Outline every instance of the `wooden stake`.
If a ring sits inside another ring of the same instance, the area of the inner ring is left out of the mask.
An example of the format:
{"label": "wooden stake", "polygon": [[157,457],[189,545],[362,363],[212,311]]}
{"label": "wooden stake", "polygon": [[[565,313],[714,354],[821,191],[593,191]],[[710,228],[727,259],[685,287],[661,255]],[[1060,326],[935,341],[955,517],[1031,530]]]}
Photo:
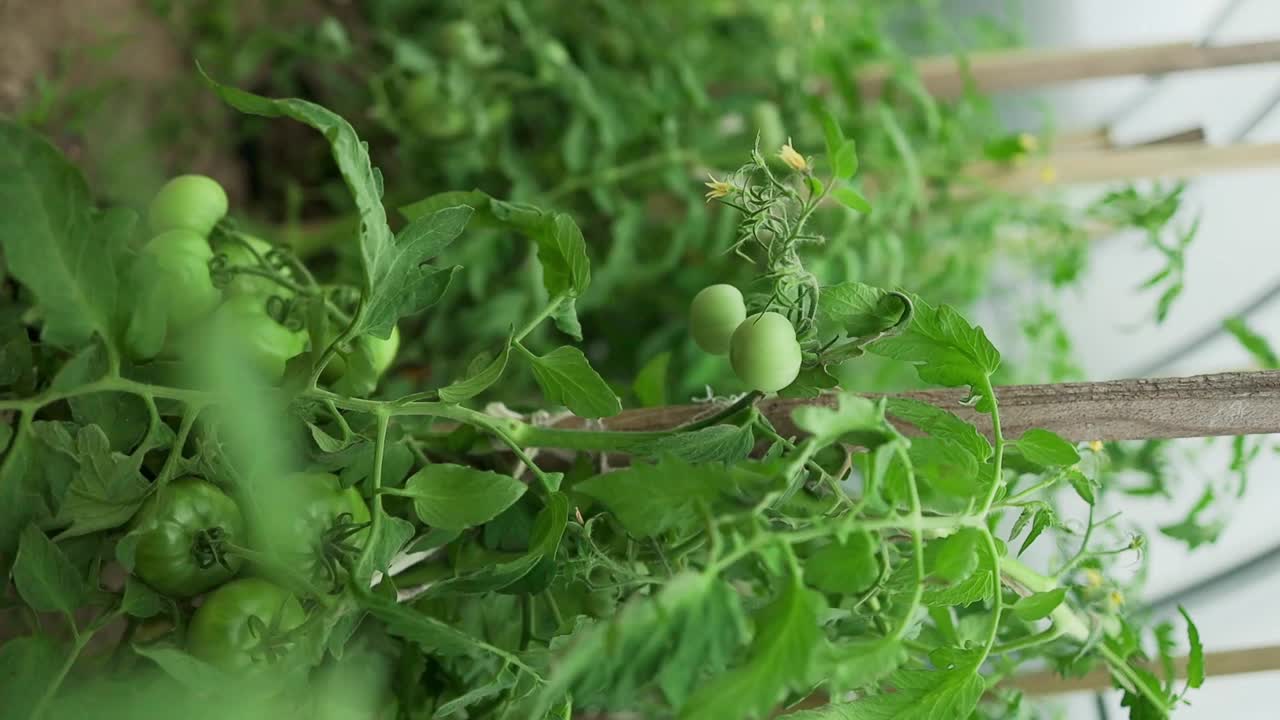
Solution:
{"label": "wooden stake", "polygon": [[[1113,686],[1107,669],[1098,669],[1080,677],[1064,678],[1051,671],[1040,671],[1010,678],[1000,684],[1007,687],[1018,688],[1031,695],[1052,695],[1076,692],[1104,690]],[[1280,670],[1280,646],[1261,647],[1205,653],[1205,675],[1214,677]],[[1175,658],[1175,675],[1181,680],[1186,677],[1187,657]],[[1147,663],[1145,667],[1158,675],[1162,670],[1154,663]]]}
{"label": "wooden stake", "polygon": [[[1046,428],[1073,442],[1249,435],[1280,432],[1280,371],[1260,371],[1171,378],[1040,385],[1003,386],[996,389],[1005,436],[1013,440],[1030,428]],[[591,427],[620,431],[646,431],[672,429],[716,411],[709,405],[684,405],[630,410],[594,423]],[[951,411],[990,434],[989,416],[975,412],[963,402],[967,393],[962,389],[915,391],[901,396],[922,400]],[[834,394],[807,400],[775,398],[762,402],[758,407],[784,436],[800,434],[791,420],[792,411],[803,405],[835,406]],[[586,421],[571,416],[557,427],[585,429]]]}
{"label": "wooden stake", "polygon": [[[1026,89],[1098,78],[1139,75],[1155,75],[1173,72],[1201,70],[1251,64],[1280,62],[1280,40],[1205,47],[1187,42],[1146,46],[1093,49],[1025,49],[972,54],[965,63],[951,56],[924,58],[916,61],[915,66],[925,87],[936,97],[956,97],[963,93],[967,67],[979,91],[989,93]],[[887,64],[865,66],[858,74],[858,81],[865,98],[877,97],[894,71],[894,66]]]}

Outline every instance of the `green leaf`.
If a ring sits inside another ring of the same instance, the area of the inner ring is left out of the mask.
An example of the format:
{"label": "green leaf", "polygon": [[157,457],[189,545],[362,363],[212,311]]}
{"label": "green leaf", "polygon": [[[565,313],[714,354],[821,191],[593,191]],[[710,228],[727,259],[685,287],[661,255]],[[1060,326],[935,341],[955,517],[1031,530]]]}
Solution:
{"label": "green leaf", "polygon": [[[97,425],[105,432],[111,448],[123,452],[130,452],[145,436],[150,424],[150,415],[146,404],[140,396],[134,393],[112,392],[100,392],[75,396],[68,399],[73,419],[83,425]],[[69,391],[105,377],[108,371],[107,353],[102,345],[93,342],[65,363],[54,378],[53,387]]]}
{"label": "green leaf", "polygon": [[425,466],[407,480],[404,489],[392,493],[413,499],[416,513],[423,522],[430,526],[447,530],[461,530],[488,522],[517,501],[525,492],[527,487],[510,476],[459,465],[439,463]]}
{"label": "green leaf", "polygon": [[922,604],[928,607],[966,606],[975,603],[984,601],[992,597],[992,573],[988,570],[980,570],[970,575],[960,583],[948,587],[940,588],[931,587],[926,589],[922,598]]}
{"label": "green leaf", "polygon": [[551,673],[539,697],[544,707],[571,692],[576,702],[585,707],[612,707],[631,703],[639,693],[657,685],[671,704],[679,707],[703,682],[703,673],[721,671],[739,645],[743,620],[739,597],[731,585],[713,575],[684,571],[670,577],[654,595],[638,595],[606,623],[580,625],[561,649],[557,650]]}
{"label": "green leaf", "polygon": [[32,609],[42,612],[61,612],[69,617],[83,601],[86,591],[84,579],[57,545],[50,540],[34,525],[30,525],[22,532],[18,551],[12,571],[13,580],[20,596]]}
{"label": "green leaf", "polygon": [[937,439],[951,442],[965,449],[980,462],[986,462],[993,453],[991,444],[977,429],[954,414],[935,405],[910,398],[895,397],[887,399],[887,413],[891,418],[905,422]]}
{"label": "green leaf", "polygon": [[347,121],[321,106],[299,99],[270,99],[217,83],[200,69],[205,79],[225,102],[242,112],[269,117],[288,117],[320,131],[331,145],[333,157],[359,212],[360,247],[364,270],[366,302],[359,330],[387,339],[399,317],[419,312],[440,299],[456,268],[435,268],[425,264],[458,236],[472,214],[472,208],[465,206],[448,207],[415,219],[396,238],[392,234],[381,199],[380,175],[372,165],[367,148]]}
{"label": "green leaf", "polygon": [[1066,476],[1068,481],[1079,497],[1085,502],[1090,505],[1094,505],[1095,501],[1095,482],[1083,473],[1077,470],[1070,470]]}
{"label": "green leaf", "polygon": [[858,191],[848,186],[836,187],[831,194],[842,204],[855,211],[864,214],[870,214],[872,210],[870,202]]}
{"label": "green leaf", "polygon": [[1051,507],[1042,502],[1027,504],[1013,526],[1010,535],[1010,539],[1017,536],[1029,521],[1030,529],[1018,552],[1020,556],[1042,533],[1047,528],[1060,526],[1056,514]]}
{"label": "green leaf", "polygon": [[1031,622],[1043,619],[1047,617],[1062,604],[1065,599],[1066,593],[1066,588],[1056,588],[1045,592],[1040,592],[1021,598],[1012,607],[1013,613],[1021,620]]}
{"label": "green leaf", "polygon": [[79,470],[66,491],[57,516],[57,522],[68,526],[56,537],[61,538],[74,537],[121,526],[131,518],[148,496],[152,485],[140,474],[136,459],[111,451],[110,442],[102,429],[95,424],[79,428],[76,438],[76,448],[79,461]]}
{"label": "green leaf", "polygon": [[1243,318],[1235,317],[1226,319],[1223,326],[1250,354],[1262,369],[1280,369],[1280,358],[1267,340],[1249,327]]}
{"label": "green leaf", "polygon": [[631,535],[642,538],[654,537],[670,529],[688,526],[700,520],[699,508],[710,504],[731,486],[733,480],[726,469],[713,465],[692,465],[677,459],[667,459],[652,465],[639,465],[589,478],[576,485],[575,491],[600,500],[614,515]]}
{"label": "green leaf", "polygon": [[[145,646],[135,645],[134,650],[140,655],[149,659],[162,669],[165,673],[176,680],[184,687],[190,690],[204,693],[231,686],[234,680],[218,668],[176,647],[165,645],[151,645]],[[244,687],[237,687],[238,692],[245,692]]]}
{"label": "green leaf", "polygon": [[457,403],[471,398],[483,392],[500,379],[504,372],[509,361],[512,345],[512,336],[508,337],[501,352],[481,370],[453,383],[439,391],[440,400],[444,402]]}
{"label": "green leaf", "polygon": [[793,714],[787,717],[797,720],[940,720],[956,718],[968,718],[975,709],[986,688],[984,680],[976,671],[976,666],[943,671],[901,670],[888,677],[887,684],[894,688],[894,692],[883,692],[867,696],[853,702]]}
{"label": "green leaf", "polygon": [[857,639],[847,642],[828,646],[821,654],[820,666],[829,669],[833,695],[838,691],[859,690],[875,684],[893,672],[907,660],[907,652],[901,641],[890,637],[874,639]]}
{"label": "green leaf", "polygon": [[842,333],[850,337],[862,337],[874,335],[892,327],[899,322],[905,309],[901,299],[882,289],[856,282],[846,282],[823,288],[819,299],[818,312],[819,324],[825,333]]}
{"label": "green leaf", "polygon": [[815,398],[820,396],[824,391],[836,388],[840,382],[828,372],[826,366],[815,366],[808,368],[802,368],[794,382],[779,392],[779,397],[792,398]]}
{"label": "green leaf", "polygon": [[134,575],[130,575],[126,578],[124,591],[121,603],[121,610],[132,617],[141,618],[150,618],[172,609],[172,603],[140,581]]}
{"label": "green leaf", "polygon": [[1201,519],[1202,514],[1211,506],[1216,497],[1212,487],[1206,487],[1204,492],[1185,518],[1178,523],[1160,527],[1161,534],[1184,542],[1191,551],[1204,544],[1214,543],[1225,528],[1226,518],[1220,517],[1206,522]]}
{"label": "green leaf", "polygon": [[95,334],[113,345],[118,296],[119,258],[123,252],[119,214],[108,213],[95,222],[88,188],[80,172],[52,145],[33,132],[11,122],[0,120],[0,216],[6,219],[0,227],[0,244],[8,273],[32,292],[42,316],[42,341],[66,348],[80,347]]}
{"label": "green leaf", "polygon": [[448,718],[457,716],[468,708],[481,702],[498,696],[516,685],[516,675],[506,668],[502,669],[492,681],[476,685],[464,693],[450,700],[439,705],[431,716],[433,718]]}
{"label": "green leaf", "polygon": [[1015,444],[1018,450],[1025,459],[1043,467],[1061,467],[1074,465],[1080,461],[1079,453],[1073,445],[1051,431],[1037,428],[1026,430]]}
{"label": "green leaf", "polygon": [[823,129],[827,157],[834,158],[845,144],[845,138],[842,130],[837,120],[828,108],[824,107],[819,99],[815,96],[812,101],[811,110],[818,119]]}
{"label": "green leaf", "polygon": [[542,267],[544,286],[550,296],[579,297],[590,284],[590,266],[583,235],[572,217],[564,213],[545,212],[531,206],[490,199],[489,210],[497,221],[521,232],[535,242],[539,261]]}
{"label": "green leaf", "polygon": [[827,608],[820,595],[804,587],[799,578],[793,578],[769,605],[761,609],[754,617],[755,632],[744,663],[724,674],[712,678],[688,700],[679,713],[680,720],[718,720],[761,716],[771,711],[787,692],[807,689],[810,682],[816,653],[821,639],[820,615]]}
{"label": "green leaf", "polygon": [[360,561],[353,570],[356,581],[368,585],[372,583],[375,572],[386,572],[396,554],[414,537],[415,529],[412,523],[401,518],[389,515],[379,509],[374,511],[383,513],[382,521],[377,527],[377,533],[370,532],[367,540],[369,551],[360,555]]}
{"label": "green leaf", "polygon": [[835,174],[838,178],[849,179],[858,171],[858,160],[855,140],[846,140],[836,152],[833,158],[833,165]]}
{"label": "green leaf", "polygon": [[1203,647],[1197,627],[1184,607],[1178,606],[1179,612],[1187,623],[1187,632],[1189,648],[1186,670],[1187,685],[1191,688],[1199,688],[1203,685],[1205,678],[1205,667]]}
{"label": "green leaf", "polygon": [[560,302],[551,317],[557,329],[576,341],[583,342],[583,331],[577,314],[575,298],[570,297]]}
{"label": "green leaf", "polygon": [[838,539],[814,551],[804,562],[805,578],[808,583],[824,593],[855,595],[861,593],[874,584],[881,571],[875,555],[876,547],[870,534],[859,530],[842,540]]}
{"label": "green leaf", "polygon": [[527,576],[543,561],[554,559],[567,524],[569,515],[569,499],[562,493],[556,492],[551,494],[545,507],[538,514],[531,532],[529,549],[522,556],[509,561],[490,564],[476,571],[438,582],[429,589],[430,595],[473,594],[503,590]]}
{"label": "green leaf", "polygon": [[390,634],[407,640],[421,647],[425,652],[443,657],[477,657],[491,654],[522,666],[521,662],[511,654],[494,647],[438,619],[414,610],[410,606],[398,604],[395,600],[364,593],[359,602],[374,616],[381,620]]}
{"label": "green leaf", "polygon": [[418,313],[433,305],[442,298],[459,266],[441,267],[426,264],[461,234],[472,214],[473,209],[463,206],[444,209],[416,220],[402,230],[392,245],[375,252],[366,246],[364,254],[366,265],[366,295],[363,319],[360,329],[382,338],[388,338],[400,318]]}
{"label": "green leaf", "polygon": [[932,541],[926,547],[926,567],[931,574],[950,583],[955,583],[970,577],[977,568],[981,558],[979,554],[982,540],[982,533],[972,528],[966,528],[944,538]]}
{"label": "green leaf", "polygon": [[52,421],[35,421],[28,426],[20,423],[8,451],[0,465],[0,556],[11,562],[18,547],[20,532],[31,522],[44,524],[52,521],[58,504],[77,471],[74,455],[74,440],[61,423]]}
{"label": "green leaf", "polygon": [[541,357],[525,352],[536,379],[548,402],[565,406],[576,415],[586,418],[596,418],[612,416],[622,411],[620,401],[611,388],[590,365],[586,357],[579,349],[569,346],[563,346]]}
{"label": "green leaf", "polygon": [[658,459],[668,455],[692,464],[720,462],[732,464],[746,459],[754,448],[755,440],[751,426],[715,425],[695,431],[671,434],[652,441],[635,445],[630,451],[635,455],[647,458]]}
{"label": "green leaf", "polygon": [[65,657],[65,650],[57,645],[53,639],[43,634],[8,638],[0,647],[0,698],[4,698],[4,711],[6,716],[14,718],[31,718],[41,700],[54,684],[59,682],[61,670]]}
{"label": "green leaf", "polygon": [[975,457],[962,446],[957,443],[932,437],[920,437],[912,440],[908,452],[916,472],[917,477],[936,490],[957,498],[971,498],[982,492],[983,484],[979,477],[979,466]]}
{"label": "green leaf", "polygon": [[826,446],[840,441],[860,443],[867,447],[874,447],[892,438],[892,433],[884,417],[884,401],[874,401],[847,393],[841,393],[836,398],[836,407],[832,408],[821,405],[803,405],[792,411],[792,419],[798,428],[810,434],[817,445]]}
{"label": "green leaf", "polygon": [[641,407],[660,407],[667,404],[667,376],[671,357],[671,353],[667,351],[654,356],[638,372],[632,388]]}
{"label": "green leaf", "polygon": [[[881,339],[871,344],[868,349],[876,354],[913,364],[923,381],[945,386],[982,386],[1000,365],[1000,356],[983,331],[969,324],[955,309],[945,305],[936,308],[913,296],[914,313],[912,322],[899,334]],[[990,412],[990,401],[984,398],[978,405],[979,411]]]}

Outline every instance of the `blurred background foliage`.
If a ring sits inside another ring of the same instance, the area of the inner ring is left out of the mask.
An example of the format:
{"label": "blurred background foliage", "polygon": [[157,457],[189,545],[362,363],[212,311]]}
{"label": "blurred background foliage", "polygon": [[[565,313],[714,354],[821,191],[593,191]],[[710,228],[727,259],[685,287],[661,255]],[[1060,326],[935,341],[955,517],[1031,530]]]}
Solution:
{"label": "blurred background foliage", "polygon": [[[229,115],[197,79],[193,58],[224,80],[268,96],[305,96],[351,119],[381,167],[392,209],[442,191],[472,189],[570,212],[582,227],[592,255],[593,287],[577,305],[590,361],[635,405],[630,382],[642,368],[668,373],[668,402],[684,401],[710,385],[719,393],[738,391],[725,360],[699,354],[688,340],[684,319],[689,298],[706,284],[729,281],[745,288],[755,269],[729,253],[737,213],[704,200],[702,182],[740,165],[755,141],[769,158],[789,138],[802,153],[823,147],[815,103],[827,106],[858,145],[860,188],[875,207],[867,216],[833,205],[816,219],[826,244],[810,247],[805,261],[824,284],[853,280],[916,291],[932,301],[967,307],[989,294],[997,274],[1034,275],[1056,288],[1076,281],[1097,228],[1142,227],[1158,245],[1179,202],[1179,188],[1123,188],[1086,206],[1067,204],[1053,194],[999,191],[965,173],[976,163],[1016,163],[1052,148],[1049,117],[1040,128],[1005,128],[991,99],[972,90],[946,102],[931,97],[912,70],[910,57],[1013,46],[1018,40],[1016,11],[957,23],[935,1],[721,0],[691,3],[668,0],[413,1],[233,0],[110,2],[120,29],[105,20],[95,37],[30,72],[18,116],[78,149],[96,188],[109,188],[114,200],[138,204],[169,174],[192,171],[211,173],[231,189],[240,217],[271,239],[291,244],[339,281],[355,269],[351,209],[323,140],[291,124]],[[441,261],[465,266],[444,302],[406,325],[400,372],[388,393],[448,383],[477,351],[494,348],[545,301],[530,245],[493,230],[473,229]],[[1070,339],[1058,324],[1050,298],[1009,311],[1025,342],[1002,371],[1002,382],[1073,379]],[[859,358],[840,370],[846,388],[896,390],[915,384],[911,370]],[[892,68],[882,89],[859,85],[858,72],[876,62]],[[515,377],[493,394],[516,406],[528,378]],[[140,72],[159,73],[154,82],[136,82]]]}

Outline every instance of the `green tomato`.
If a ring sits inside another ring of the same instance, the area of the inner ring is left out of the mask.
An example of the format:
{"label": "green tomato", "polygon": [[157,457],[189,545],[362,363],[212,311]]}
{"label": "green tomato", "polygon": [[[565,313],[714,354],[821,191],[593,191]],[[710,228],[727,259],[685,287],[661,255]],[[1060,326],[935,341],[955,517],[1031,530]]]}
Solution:
{"label": "green tomato", "polygon": [[235,343],[235,348],[249,364],[271,382],[279,381],[283,377],[288,360],[306,351],[307,335],[304,330],[291,330],[275,320],[269,313],[267,299],[251,295],[238,295],[230,298],[217,308],[211,319],[212,328],[221,341]]}
{"label": "green tomato", "polygon": [[[262,267],[257,257],[265,259],[275,249],[272,244],[255,236],[242,235],[243,240],[249,247],[237,240],[229,240],[221,244],[215,251],[225,257],[227,268],[247,267],[251,268]],[[234,273],[223,290],[228,296],[243,295],[262,297],[273,295],[288,297],[293,295],[287,288],[269,278],[245,273]],[[291,274],[286,271],[283,275],[287,277]]]}
{"label": "green tomato", "polygon": [[161,188],[151,202],[148,213],[149,222],[153,232],[159,233],[176,229],[187,229],[207,238],[213,228],[227,213],[229,204],[226,192],[218,182],[206,176],[198,175],[183,175],[171,179]]}
{"label": "green tomato", "polygon": [[288,654],[289,644],[287,633],[301,625],[305,619],[305,613],[297,598],[286,590],[264,579],[250,577],[235,580],[222,586],[207,596],[192,617],[186,638],[188,651],[194,656],[229,672],[238,673],[264,669]]}
{"label": "green tomato", "polygon": [[172,482],[148,499],[133,520],[131,534],[137,540],[134,555],[134,573],[154,589],[173,597],[188,597],[202,593],[232,578],[240,568],[243,559],[225,551],[224,544],[241,542],[245,534],[245,524],[237,504],[212,483],[193,477],[186,477]]}
{"label": "green tomato", "polygon": [[690,321],[691,333],[696,344],[706,352],[717,355],[726,354],[730,349],[730,341],[735,331],[747,316],[742,293],[735,287],[725,284],[717,284],[706,287],[695,296],[691,304]]}
{"label": "green tomato", "polygon": [[773,312],[765,312],[751,315],[734,331],[730,344],[730,361],[735,374],[750,388],[764,392],[774,392],[790,385],[796,378],[801,367],[802,353],[791,322],[783,315]]}
{"label": "green tomato", "polygon": [[337,475],[318,472],[302,472],[288,475],[261,489],[269,507],[285,508],[267,517],[259,517],[257,544],[310,579],[321,589],[339,587],[342,576],[341,567],[344,561],[354,559],[367,540],[368,534],[367,524],[371,518],[368,506],[355,488],[342,489]]}
{"label": "green tomato", "polygon": [[171,328],[183,329],[211,312],[221,300],[221,294],[210,277],[209,264],[214,255],[205,237],[189,229],[173,229],[155,236],[141,251],[153,261],[155,272],[148,280],[159,284],[159,297],[164,300],[168,323]]}
{"label": "green tomato", "polygon": [[398,328],[393,328],[392,334],[386,339],[365,335],[354,341],[352,351],[343,355],[342,373],[339,380],[334,383],[334,390],[343,394],[357,396],[364,396],[372,393],[381,377],[391,366],[399,349],[400,339]]}

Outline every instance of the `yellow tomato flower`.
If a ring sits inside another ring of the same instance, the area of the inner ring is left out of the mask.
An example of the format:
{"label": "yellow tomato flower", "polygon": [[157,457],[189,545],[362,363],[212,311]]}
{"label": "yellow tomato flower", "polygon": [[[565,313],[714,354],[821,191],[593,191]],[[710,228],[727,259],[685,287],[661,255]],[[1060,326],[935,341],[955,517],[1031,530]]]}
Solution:
{"label": "yellow tomato flower", "polygon": [[779,151],[778,156],[786,165],[797,171],[804,171],[808,169],[808,163],[804,156],[799,153],[793,146],[789,138],[787,142]]}
{"label": "yellow tomato flower", "polygon": [[727,196],[733,192],[735,188],[731,183],[723,180],[718,180],[709,174],[709,181],[703,184],[709,189],[705,196],[708,201]]}

